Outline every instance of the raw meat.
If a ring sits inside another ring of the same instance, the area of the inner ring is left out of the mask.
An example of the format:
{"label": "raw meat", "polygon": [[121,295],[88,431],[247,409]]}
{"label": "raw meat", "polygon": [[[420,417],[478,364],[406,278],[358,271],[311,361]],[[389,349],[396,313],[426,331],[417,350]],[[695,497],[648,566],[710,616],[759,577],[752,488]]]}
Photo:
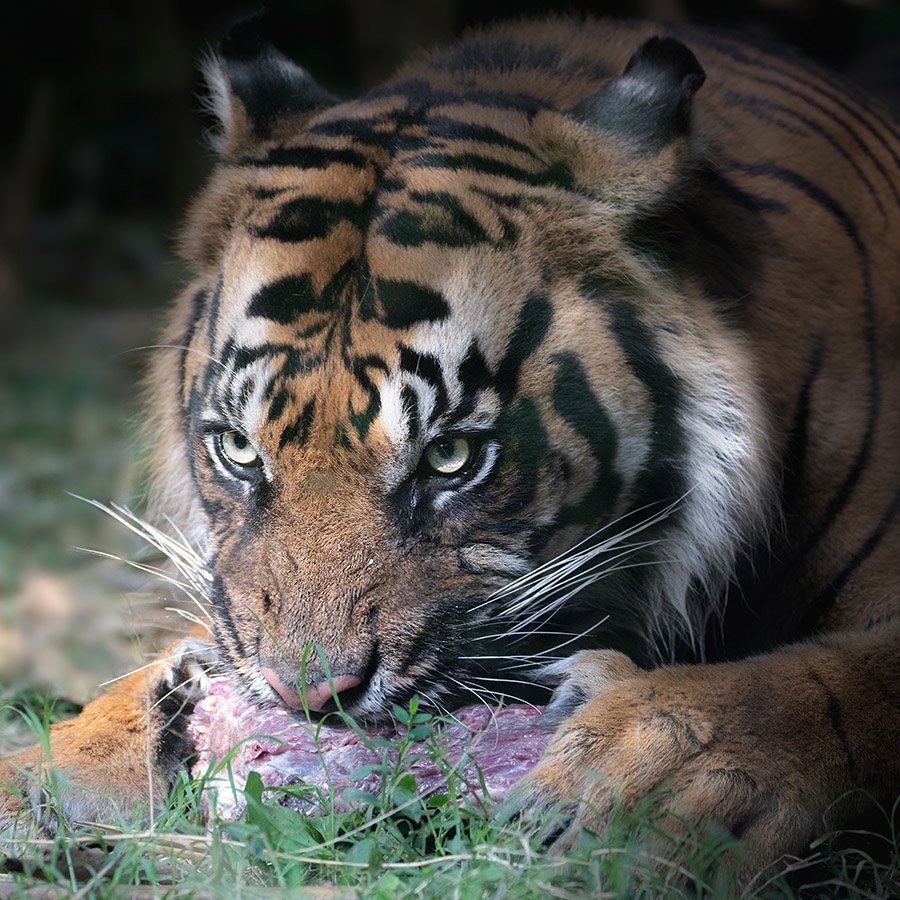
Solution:
{"label": "raw meat", "polygon": [[[280,803],[313,813],[321,811],[333,791],[337,808],[347,808],[350,804],[340,797],[348,786],[376,795],[381,785],[380,765],[386,757],[390,766],[397,760],[396,749],[370,745],[348,728],[311,725],[300,715],[281,708],[262,710],[251,705],[225,681],[215,681],[208,696],[198,704],[189,727],[199,756],[193,770],[198,776],[206,773],[212,760],[220,761],[237,745],[231,759],[231,778],[224,768],[213,781],[216,809],[223,819],[236,819],[245,805],[242,789],[251,770],[258,772],[265,786],[310,784],[323,792],[296,791],[303,796],[281,796]],[[449,771],[457,772],[457,792],[477,800],[481,795],[481,779],[491,799],[501,800],[511,786],[536,764],[550,736],[536,725],[541,708],[515,704],[491,709],[481,705],[467,706],[453,713],[458,722],[442,726],[434,736],[448,764],[435,764],[430,740],[410,746],[403,769],[415,775],[420,796],[442,790]],[[399,731],[391,725],[365,731],[368,739],[378,741],[397,739]]]}

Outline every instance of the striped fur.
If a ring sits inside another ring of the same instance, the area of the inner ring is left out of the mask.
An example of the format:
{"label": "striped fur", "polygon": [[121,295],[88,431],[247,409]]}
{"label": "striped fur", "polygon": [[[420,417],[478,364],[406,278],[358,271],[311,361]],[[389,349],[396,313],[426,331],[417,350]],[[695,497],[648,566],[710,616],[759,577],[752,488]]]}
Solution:
{"label": "striped fur", "polygon": [[[805,64],[721,34],[632,23],[554,21],[497,27],[418,58],[360,99],[339,104],[272,48],[245,32],[208,68],[222,159],[190,213],[181,247],[197,278],[175,305],[148,390],[160,507],[208,551],[219,658],[258,701],[279,702],[263,667],[311,687],[326,677],[314,642],[335,674],[361,677],[344,705],[370,720],[417,692],[438,707],[490,690],[483,679],[523,678],[523,666],[590,647],[616,646],[647,668],[681,659],[696,665],[659,669],[661,679],[715,681],[715,662],[796,644],[784,671],[826,639],[831,654],[811,678],[833,699],[810,727],[838,733],[845,658],[896,677],[900,490],[900,305],[900,133],[874,104]],[[621,682],[648,698],[647,674],[616,662],[601,691],[583,672],[603,672],[607,660],[557,671],[556,712]],[[426,470],[427,449],[448,436],[471,439],[475,454],[463,474],[447,478]],[[215,443],[230,430],[246,436],[261,457],[257,469],[234,471]],[[564,790],[555,747],[522,794],[539,803]],[[750,730],[699,690],[703,734]],[[798,848],[810,828],[779,826],[767,838],[762,817],[757,838],[769,853]],[[770,732],[775,746],[793,701],[818,689],[785,683]],[[609,752],[584,764],[629,784]],[[848,788],[865,784],[866,751],[855,748]],[[577,715],[603,718],[594,700]],[[812,818],[838,795],[826,790]],[[560,746],[573,737],[561,715]],[[900,729],[895,706],[886,733]]]}

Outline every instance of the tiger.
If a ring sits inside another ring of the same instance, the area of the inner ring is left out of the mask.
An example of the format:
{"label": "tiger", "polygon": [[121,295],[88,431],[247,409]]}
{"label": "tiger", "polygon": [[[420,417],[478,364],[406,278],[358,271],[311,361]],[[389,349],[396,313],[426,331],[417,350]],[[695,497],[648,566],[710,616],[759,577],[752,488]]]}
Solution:
{"label": "tiger", "polygon": [[[271,42],[262,18],[236,27],[205,68],[216,117],[218,164],[188,213],[179,248],[194,278],[174,304],[150,374],[147,410],[158,508],[203,550],[211,618],[50,732],[49,743],[2,762],[0,820],[54,827],[145,808],[165,795],[191,751],[186,724],[213,664],[256,703],[327,715],[338,704],[360,723],[377,723],[414,696],[434,711],[526,683],[547,686],[548,748],[510,800],[510,815],[562,808],[556,845],[564,849],[616,809],[656,797],[661,807],[724,827],[759,861],[804,851],[818,833],[856,821],[870,802],[892,801],[900,791],[900,156],[899,128],[876,102],[783,47],[696,27],[566,17],[487,26],[451,46],[424,51],[360,98],[341,102]],[[51,764],[70,774],[60,802],[51,809],[38,777]]]}

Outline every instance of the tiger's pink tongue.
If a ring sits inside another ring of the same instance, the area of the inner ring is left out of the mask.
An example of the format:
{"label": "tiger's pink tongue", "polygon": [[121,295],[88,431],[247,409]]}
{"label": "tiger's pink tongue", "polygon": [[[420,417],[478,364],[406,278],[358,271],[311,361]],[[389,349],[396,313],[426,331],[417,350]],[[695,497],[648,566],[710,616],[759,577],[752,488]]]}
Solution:
{"label": "tiger's pink tongue", "polygon": [[[314,687],[307,690],[306,699],[308,708],[313,711],[320,711],[333,695],[356,687],[361,683],[361,679],[353,674],[333,677],[330,682],[326,680]],[[288,706],[294,709],[302,709],[304,705],[301,697],[296,690],[284,684],[274,671],[268,667],[261,667],[260,671],[266,680],[281,697]]]}

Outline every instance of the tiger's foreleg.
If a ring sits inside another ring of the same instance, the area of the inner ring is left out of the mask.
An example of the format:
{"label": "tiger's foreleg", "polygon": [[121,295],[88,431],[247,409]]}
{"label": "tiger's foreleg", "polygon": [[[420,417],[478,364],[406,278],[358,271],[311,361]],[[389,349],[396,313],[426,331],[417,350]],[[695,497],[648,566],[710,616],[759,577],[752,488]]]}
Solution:
{"label": "tiger's foreleg", "polygon": [[621,654],[611,651],[583,652],[551,668],[559,683],[547,716],[560,723],[538,767],[519,785],[511,806],[514,810],[544,809],[558,803],[569,809],[568,826],[557,841],[563,848],[572,844],[583,826],[597,828],[620,802],[627,808],[652,793],[665,809],[697,821],[715,821],[745,841],[748,863],[761,863],[808,849],[810,840],[836,826],[873,799],[890,802],[900,789],[900,696],[895,687],[900,664],[900,633],[892,636],[861,633],[835,635],[740,662],[709,665],[679,665],[643,672]]}
{"label": "tiger's foreleg", "polygon": [[213,648],[198,625],[195,633],[166,647],[159,660],[121,680],[89,705],[75,718],[50,727],[48,744],[36,746],[0,762],[0,830],[26,828],[35,820],[47,831],[56,831],[62,818],[68,821],[114,821],[116,812],[127,816],[142,807],[145,812],[165,799],[167,790],[191,749],[186,726],[195,704],[208,691],[208,668],[213,660]]}

